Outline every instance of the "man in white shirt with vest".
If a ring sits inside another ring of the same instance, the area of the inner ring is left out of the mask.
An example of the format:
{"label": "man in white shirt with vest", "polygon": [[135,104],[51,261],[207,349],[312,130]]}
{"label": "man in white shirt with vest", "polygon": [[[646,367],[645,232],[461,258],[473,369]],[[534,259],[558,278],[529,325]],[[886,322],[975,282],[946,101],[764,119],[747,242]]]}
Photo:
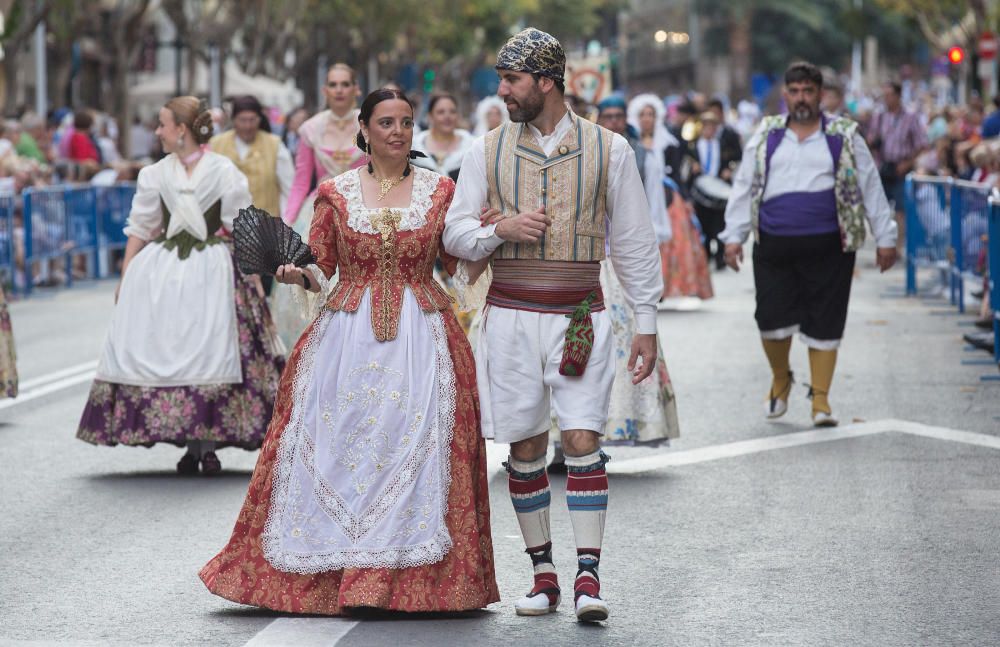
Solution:
{"label": "man in white shirt with vest", "polygon": [[756,319],[773,378],[765,406],[766,417],[773,419],[786,414],[793,378],[789,360],[792,337],[797,331],[809,350],[813,423],[817,426],[835,426],[838,422],[828,401],[838,351],[846,322],[856,251],[864,244],[866,219],[877,242],[876,262],[883,273],[896,262],[896,226],[869,149],[853,120],[823,114],[820,108],[823,79],[819,69],[808,63],[793,63],[785,73],[783,94],[790,114],[765,118],[746,146],[726,211],[726,228],[719,237],[725,244],[726,262],[736,271],[743,259],[742,247],[750,233],[754,232],[753,269],[756,292]]}
{"label": "man in white shirt with vest", "polygon": [[662,292],[658,250],[633,152],[624,138],[568,112],[564,100],[565,55],[559,42],[549,34],[529,28],[511,38],[498,55],[499,95],[505,101],[512,120],[476,140],[465,156],[443,237],[446,251],[471,261],[493,256],[493,277],[476,355],[483,434],[511,445],[507,466],[512,501],[534,570],[534,587],[514,605],[518,615],[542,615],[556,610],[561,593],[553,563],[549,518],[550,490],[545,468],[551,410],[556,413],[567,463],[567,500],[577,548],[577,569],[574,591],[576,615],[581,622],[607,619],[609,607],[601,597],[598,571],[608,495],[605,456],[600,448],[615,370],[611,325],[603,304],[599,276],[606,248],[635,315],[638,333],[633,342],[629,367],[635,384],[649,376],[656,363],[656,304]]}

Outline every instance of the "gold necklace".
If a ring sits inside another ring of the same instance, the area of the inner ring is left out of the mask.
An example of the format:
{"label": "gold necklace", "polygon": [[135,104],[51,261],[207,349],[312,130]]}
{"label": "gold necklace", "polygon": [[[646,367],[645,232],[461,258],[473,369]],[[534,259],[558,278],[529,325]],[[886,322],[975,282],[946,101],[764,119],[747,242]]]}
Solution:
{"label": "gold necklace", "polygon": [[400,177],[395,179],[389,178],[380,178],[373,173],[372,171],[371,176],[378,181],[380,188],[379,194],[376,201],[381,201],[386,197],[387,193],[406,179],[408,173],[404,172]]}

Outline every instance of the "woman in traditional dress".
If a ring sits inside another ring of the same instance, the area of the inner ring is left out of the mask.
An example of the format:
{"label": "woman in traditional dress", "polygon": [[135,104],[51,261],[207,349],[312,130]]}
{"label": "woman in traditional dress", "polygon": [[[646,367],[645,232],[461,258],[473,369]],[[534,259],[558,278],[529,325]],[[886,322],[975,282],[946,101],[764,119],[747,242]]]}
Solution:
{"label": "woman in traditional dress", "polygon": [[[429,129],[414,135],[413,150],[423,153],[424,157],[415,158],[414,164],[457,180],[462,161],[474,138],[468,131],[457,127],[459,113],[456,99],[450,94],[434,94],[429,101],[428,107]],[[454,310],[464,331],[474,340],[477,329],[473,325],[478,322],[478,311],[462,310],[456,306]],[[435,268],[435,278],[442,283],[452,297],[457,297],[456,287],[452,278],[438,262]]]}
{"label": "woman in traditional dress", "polygon": [[160,111],[156,133],[168,155],[159,162],[141,170],[125,233],[128,238],[112,321],[76,437],[97,445],[151,445],[162,442],[188,447],[176,468],[182,473],[214,473],[222,469],[215,450],[228,445],[255,450],[262,442],[284,360],[276,351],[265,326],[268,311],[257,281],[237,274],[226,238],[239,209],[251,204],[247,179],[231,161],[204,148],[212,134],[211,117],[196,97],[173,98]]}
{"label": "woman in traditional dress", "polygon": [[[354,70],[345,64],[337,63],[328,68],[324,92],[328,108],[305,121],[298,130],[299,141],[295,160],[295,174],[283,217],[304,239],[308,235],[313,214],[313,203],[316,197],[316,187],[327,178],[334,177],[364,164],[364,152],[357,148],[355,140],[358,129],[358,112],[355,106],[360,93]],[[298,307],[293,301],[290,287],[278,285],[271,292],[271,311],[280,337],[285,347],[291,349],[310,321],[302,317]]]}
{"label": "woman in traditional dress", "polygon": [[661,100],[654,94],[641,94],[629,101],[627,113],[628,123],[638,136],[634,146],[637,150],[637,161],[641,160],[640,174],[642,178],[654,231],[656,235],[662,259],[666,252],[666,247],[672,235],[671,224],[667,216],[662,181],[667,176],[666,161],[668,148],[679,146],[679,142],[667,129],[664,121],[666,110]]}
{"label": "woman in traditional dress", "polygon": [[0,397],[16,398],[18,393],[18,375],[16,365],[16,354],[13,333],[6,299],[3,289],[0,287]]}
{"label": "woman in traditional dress", "polygon": [[660,250],[664,287],[663,299],[671,299],[666,305],[684,307],[674,298],[683,297],[711,298],[713,294],[704,247],[698,253],[691,245],[701,246],[701,237],[694,220],[693,211],[676,189],[672,189],[671,170],[666,166],[667,160],[677,158],[670,150],[680,146],[680,142],[666,128],[664,120],[666,112],[663,102],[653,94],[641,94],[632,99],[628,106],[628,121],[640,136],[637,145],[644,149],[642,177]]}
{"label": "woman in traditional dress", "polygon": [[456,180],[462,161],[474,138],[468,131],[457,127],[459,116],[457,100],[450,94],[435,94],[429,99],[428,110],[429,128],[414,136],[413,149],[423,153],[427,156],[417,160],[413,163]]}
{"label": "woman in traditional dress", "polygon": [[[707,258],[697,220],[691,204],[684,199],[678,186],[672,178],[663,178],[663,184],[668,217],[671,223],[672,235],[664,253],[662,248],[664,287],[662,306],[678,309],[688,309],[699,306],[698,300],[707,300],[714,296]],[[695,299],[693,304],[688,302]]]}
{"label": "woman in traditional dress", "polygon": [[509,119],[509,115],[506,105],[502,99],[496,95],[489,95],[481,100],[477,105],[475,116],[475,125],[473,133],[474,137],[479,137],[500,126]]}
{"label": "woman in traditional dress", "polygon": [[[450,299],[431,275],[433,263],[439,256],[449,270],[456,270],[456,259],[445,254],[440,240],[455,185],[451,179],[410,165],[413,110],[402,91],[384,88],[371,93],[361,107],[359,144],[370,150],[370,165],[321,183],[309,238],[317,263],[303,270],[288,265],[278,269],[277,281],[303,287],[305,276],[321,310],[292,352],[279,388],[275,412],[243,506],[228,545],[200,571],[210,591],[233,601],[286,612],[339,615],[359,606],[406,611],[455,611],[481,608],[498,600],[491,541],[484,441],[481,432],[472,350],[451,310]],[[328,281],[339,268],[338,283],[328,292]]]}

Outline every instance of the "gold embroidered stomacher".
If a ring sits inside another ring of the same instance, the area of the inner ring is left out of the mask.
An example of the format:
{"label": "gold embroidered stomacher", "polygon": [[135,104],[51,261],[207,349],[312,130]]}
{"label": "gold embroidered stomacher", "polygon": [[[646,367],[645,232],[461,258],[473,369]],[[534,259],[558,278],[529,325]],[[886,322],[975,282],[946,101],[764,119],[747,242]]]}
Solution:
{"label": "gold embroidered stomacher", "polygon": [[339,281],[332,291],[326,307],[332,310],[357,311],[364,293],[371,289],[371,321],[375,338],[379,341],[391,341],[397,337],[405,289],[409,288],[423,312],[439,311],[451,307],[452,300],[434,278],[432,273],[444,211],[422,228],[415,230],[399,231],[401,216],[400,211],[384,208],[370,215],[370,223],[377,234],[360,233],[351,229],[344,222],[340,228],[343,238],[338,245],[341,251]]}

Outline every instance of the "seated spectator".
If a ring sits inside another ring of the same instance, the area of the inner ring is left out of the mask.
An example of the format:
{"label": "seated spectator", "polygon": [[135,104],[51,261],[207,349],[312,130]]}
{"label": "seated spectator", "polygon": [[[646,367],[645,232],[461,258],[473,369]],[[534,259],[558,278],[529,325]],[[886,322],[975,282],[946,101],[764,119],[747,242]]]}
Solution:
{"label": "seated spectator", "polygon": [[47,139],[46,135],[45,120],[35,112],[26,112],[22,117],[20,122],[21,130],[20,137],[15,146],[16,153],[21,157],[33,160],[41,164],[49,163],[49,159],[42,148],[42,143]]}

